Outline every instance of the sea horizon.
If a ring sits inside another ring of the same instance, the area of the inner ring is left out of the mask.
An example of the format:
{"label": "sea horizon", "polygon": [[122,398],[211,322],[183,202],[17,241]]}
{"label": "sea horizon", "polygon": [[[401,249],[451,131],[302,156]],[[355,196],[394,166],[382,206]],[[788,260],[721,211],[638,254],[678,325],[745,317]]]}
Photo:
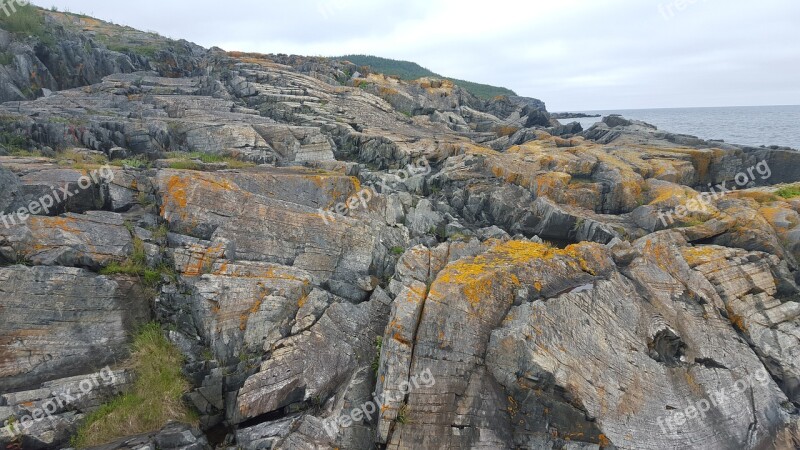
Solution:
{"label": "sea horizon", "polygon": [[662,108],[623,109],[567,111],[569,113],[600,114],[601,117],[570,119],[560,119],[561,124],[577,121],[586,129],[607,115],[618,114],[628,119],[644,121],[655,126],[660,130],[672,133],[691,135],[707,140],[723,141],[727,143],[759,147],[779,146],[800,149],[800,135],[797,131],[797,125],[800,121],[800,105],[764,105],[756,106]]}

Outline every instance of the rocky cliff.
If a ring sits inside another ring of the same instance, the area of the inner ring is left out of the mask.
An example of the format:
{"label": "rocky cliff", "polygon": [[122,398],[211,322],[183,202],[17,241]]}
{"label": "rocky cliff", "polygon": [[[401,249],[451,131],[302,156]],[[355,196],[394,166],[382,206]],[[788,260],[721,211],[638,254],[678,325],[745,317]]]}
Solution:
{"label": "rocky cliff", "polygon": [[[0,72],[0,290],[0,422],[0,443],[26,448],[63,448],[93,420],[117,407],[139,376],[128,362],[139,327],[156,321],[171,344],[181,352],[187,386],[181,400],[197,420],[159,425],[142,434],[122,433],[102,448],[387,449],[787,449],[800,448],[800,188],[800,153],[790,149],[751,148],[663,132],[647,124],[612,116],[588,130],[555,122],[538,99],[507,96],[482,101],[449,81],[430,78],[408,81],[377,74],[362,75],[350,62],[297,56],[226,53],[76,15],[37,10],[44,32],[37,36],[0,30],[0,51],[10,55]],[[46,408],[106,365],[115,376],[77,401]]]}

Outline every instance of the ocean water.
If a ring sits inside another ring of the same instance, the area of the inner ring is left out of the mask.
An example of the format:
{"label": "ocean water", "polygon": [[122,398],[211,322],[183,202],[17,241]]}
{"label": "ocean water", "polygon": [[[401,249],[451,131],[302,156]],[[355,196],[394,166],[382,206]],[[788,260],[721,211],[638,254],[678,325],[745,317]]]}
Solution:
{"label": "ocean water", "polygon": [[[730,143],[757,146],[779,145],[800,149],[800,106],[758,106],[754,107],[726,107],[680,108],[592,111],[569,111],[604,115],[619,114],[628,119],[641,120],[656,126],[661,130],[673,133],[693,135],[706,140],[715,139]],[[587,118],[583,119],[562,119],[561,123],[577,121],[586,129],[602,118]]]}

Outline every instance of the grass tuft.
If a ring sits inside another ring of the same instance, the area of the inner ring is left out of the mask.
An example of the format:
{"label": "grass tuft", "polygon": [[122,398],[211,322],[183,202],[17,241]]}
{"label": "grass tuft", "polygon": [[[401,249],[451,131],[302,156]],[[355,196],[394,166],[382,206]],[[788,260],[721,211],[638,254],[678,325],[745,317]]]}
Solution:
{"label": "grass tuft", "polygon": [[190,389],[190,384],[182,375],[181,370],[184,360],[183,356],[177,348],[167,340],[160,325],[156,323],[150,323],[143,327],[134,339],[130,363],[137,376],[131,391],[112,400],[87,416],[86,420],[71,441],[72,447],[83,448],[104,444],[126,436],[155,431],[161,429],[170,421],[197,424],[197,415],[188,409],[182,401],[182,395]]}
{"label": "grass tuft", "polygon": [[409,409],[407,404],[403,403],[401,407],[399,409],[396,418],[396,422],[401,424],[405,424],[408,423],[409,415]]}
{"label": "grass tuft", "polygon": [[72,150],[68,150],[57,154],[55,159],[59,165],[69,166],[76,169],[90,169],[107,164],[108,160],[106,156],[101,154],[80,152]]}
{"label": "grass tuft", "polygon": [[137,169],[142,169],[150,167],[150,163],[146,157],[142,155],[137,155],[131,158],[125,159],[111,160],[110,165],[121,167],[126,166]]}
{"label": "grass tuft", "polygon": [[0,65],[6,66],[11,64],[14,60],[14,55],[11,53],[3,51],[0,51]]}
{"label": "grass tuft", "polygon": [[372,369],[377,376],[380,366],[380,359],[382,350],[383,340],[382,336],[378,336],[375,340],[376,352],[375,356],[371,365]]}
{"label": "grass tuft", "polygon": [[789,199],[794,198],[800,196],[800,185],[792,185],[779,189],[776,193],[777,195],[785,199]]}
{"label": "grass tuft", "polygon": [[16,13],[11,11],[12,6],[6,5],[11,14],[0,13],[0,28],[19,36],[34,36],[47,45],[51,45],[55,44],[55,40],[45,25],[44,14],[36,7],[30,4],[24,5],[20,5],[14,1],[13,9],[16,9]]}
{"label": "grass tuft", "polygon": [[98,272],[104,276],[117,275],[123,275],[136,276],[141,278],[144,285],[149,288],[153,288],[159,285],[165,275],[173,278],[174,272],[172,268],[166,265],[162,265],[155,268],[151,268],[147,266],[147,257],[143,241],[137,237],[133,238],[133,249],[129,258],[125,261],[121,263],[117,262],[112,262]]}
{"label": "grass tuft", "polygon": [[202,170],[203,166],[196,161],[199,161],[205,164],[225,163],[231,169],[238,169],[255,166],[254,163],[239,160],[231,156],[196,152],[186,153],[188,152],[168,152],[165,156],[171,159],[180,159],[170,163],[169,168],[181,170]]}

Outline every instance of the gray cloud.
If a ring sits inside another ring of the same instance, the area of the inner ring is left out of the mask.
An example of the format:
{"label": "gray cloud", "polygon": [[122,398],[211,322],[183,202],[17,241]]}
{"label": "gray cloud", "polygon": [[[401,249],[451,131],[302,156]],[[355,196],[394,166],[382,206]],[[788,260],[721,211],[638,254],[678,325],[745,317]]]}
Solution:
{"label": "gray cloud", "polygon": [[524,95],[543,99],[553,111],[625,108],[783,104],[800,104],[800,51],[795,32],[800,14],[800,3],[786,0],[630,0],[545,0],[474,2],[461,0],[385,2],[372,0],[301,0],[290,2],[184,0],[121,2],[86,0],[42,0],[34,3],[83,13],[176,38],[184,38],[207,47],[215,45],[230,50],[334,56],[349,53],[364,53],[415,61],[439,73],[470,80],[506,86]]}

